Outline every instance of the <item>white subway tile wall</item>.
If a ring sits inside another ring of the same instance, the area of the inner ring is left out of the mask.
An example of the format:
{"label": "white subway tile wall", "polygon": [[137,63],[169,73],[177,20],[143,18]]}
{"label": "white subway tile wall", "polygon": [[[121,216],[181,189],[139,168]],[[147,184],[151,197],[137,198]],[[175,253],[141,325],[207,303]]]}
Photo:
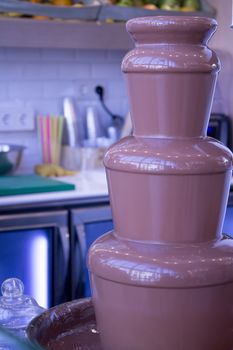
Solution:
{"label": "white subway tile wall", "polygon": [[[85,116],[86,108],[91,105],[95,106],[103,125],[107,127],[111,123],[111,119],[101,107],[95,92],[95,86],[102,85],[105,89],[106,105],[116,114],[125,116],[128,111],[128,106],[126,90],[121,70],[121,62],[126,52],[125,51],[57,49],[0,48],[0,102],[13,102],[17,100],[30,103],[34,110],[34,118],[40,114],[52,114],[56,115],[62,113],[62,101],[64,97],[69,96],[73,97],[76,103],[77,115],[82,124]],[[36,130],[29,132],[0,132],[0,142],[9,142],[17,144],[23,144],[27,147],[24,156],[19,172],[33,173],[34,165],[41,162],[41,157],[39,143]],[[227,114],[231,112],[230,106],[232,86],[232,63],[232,55],[220,50],[218,53],[222,62],[222,69],[216,91],[213,108],[213,112],[222,112]]]}
{"label": "white subway tile wall", "polygon": [[[106,104],[112,110],[114,114],[125,116],[128,110],[126,91],[123,78],[120,67],[122,59],[126,52],[120,51],[96,50],[71,50],[67,49],[63,50],[56,49],[0,48],[0,102],[9,102],[19,100],[26,103],[30,103],[34,110],[34,118],[40,114],[62,114],[62,101],[64,97],[69,96],[74,98],[76,105],[78,118],[84,120],[86,109],[89,105],[96,106],[100,118],[103,124],[107,127],[111,123],[111,119],[101,107],[94,90],[97,85],[102,85],[105,89]],[[5,142],[25,145],[27,147],[18,173],[29,173],[33,172],[34,165],[41,162],[41,156],[39,142],[37,135],[37,129],[32,131],[10,132],[0,132],[0,142]]]}

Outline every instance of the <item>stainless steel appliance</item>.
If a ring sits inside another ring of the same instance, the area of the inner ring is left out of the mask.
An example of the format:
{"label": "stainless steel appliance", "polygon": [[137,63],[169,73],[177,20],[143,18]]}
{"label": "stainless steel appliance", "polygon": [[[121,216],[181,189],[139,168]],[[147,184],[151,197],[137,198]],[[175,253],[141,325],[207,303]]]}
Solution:
{"label": "stainless steel appliance", "polygon": [[69,262],[69,253],[70,247],[69,242],[68,219],[68,213],[64,209],[51,212],[41,212],[21,214],[0,215],[0,284],[7,278],[16,277],[22,280],[25,286],[25,294],[29,294],[35,298],[41,306],[47,308],[67,300],[67,285]]}

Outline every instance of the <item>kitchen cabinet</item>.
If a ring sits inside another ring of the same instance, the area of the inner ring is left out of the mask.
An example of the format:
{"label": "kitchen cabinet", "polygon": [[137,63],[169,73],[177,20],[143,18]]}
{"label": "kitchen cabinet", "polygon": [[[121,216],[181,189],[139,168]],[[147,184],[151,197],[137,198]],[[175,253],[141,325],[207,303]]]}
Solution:
{"label": "kitchen cabinet", "polygon": [[[117,6],[100,6],[95,18],[97,20],[93,22],[93,17],[88,17],[89,21],[82,21],[75,19],[66,19],[68,20],[56,19],[50,20],[45,19],[41,20],[29,18],[14,18],[0,17],[0,47],[20,47],[35,48],[92,49],[123,50],[127,51],[133,47],[133,43],[126,31],[125,22],[119,22],[134,17],[141,17],[147,15],[176,15],[215,16],[215,9],[204,0],[200,0],[202,10],[198,12],[187,12],[160,10],[151,11],[136,7],[127,7],[122,8]],[[119,21],[112,23],[106,23],[105,20],[111,18]],[[61,17],[65,18],[64,13]]]}
{"label": "kitchen cabinet", "polygon": [[72,299],[80,297],[88,297],[91,295],[87,264],[87,253],[90,246],[99,236],[113,229],[112,216],[110,206],[104,206],[81,209],[75,209],[71,210],[71,219],[73,231],[72,232],[72,242],[71,247],[73,247],[71,253],[71,281]]}
{"label": "kitchen cabinet", "polygon": [[[77,177],[77,190],[58,193],[2,197],[0,205],[0,278],[0,284],[4,278],[13,277],[20,277],[25,284],[25,293],[32,295],[42,304],[41,300],[46,296],[48,307],[73,299],[90,295],[90,287],[86,262],[88,249],[95,239],[113,229],[112,215],[104,179],[99,179],[98,185],[94,180],[97,176],[96,172],[92,177],[90,173],[83,178],[80,173]],[[233,236],[233,192],[230,192],[223,232]],[[90,183],[86,180],[88,178],[93,179]],[[86,191],[89,183],[89,193]]]}
{"label": "kitchen cabinet", "polygon": [[[32,195],[2,197],[0,207],[0,285],[5,278],[16,277],[21,278],[25,285],[25,293],[32,295],[43,307],[50,307],[75,298],[90,295],[90,289],[86,261],[87,250],[91,243],[100,235],[113,228],[112,217],[105,185],[101,187],[100,179],[98,187],[94,181],[92,195],[88,194],[86,182],[79,176],[77,181],[79,190],[63,192]],[[92,176],[86,174],[85,178]]]}

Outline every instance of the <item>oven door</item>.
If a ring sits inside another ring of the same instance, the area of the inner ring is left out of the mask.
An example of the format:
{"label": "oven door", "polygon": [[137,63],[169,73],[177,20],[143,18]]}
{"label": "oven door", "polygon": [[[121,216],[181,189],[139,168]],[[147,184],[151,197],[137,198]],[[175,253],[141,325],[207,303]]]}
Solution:
{"label": "oven door", "polygon": [[22,214],[18,214],[0,215],[0,284],[7,278],[16,277],[23,281],[25,288],[25,294],[32,295],[41,306],[47,308],[67,300],[67,284],[69,256],[69,247],[68,216],[66,211],[57,211],[55,212],[45,212]]}

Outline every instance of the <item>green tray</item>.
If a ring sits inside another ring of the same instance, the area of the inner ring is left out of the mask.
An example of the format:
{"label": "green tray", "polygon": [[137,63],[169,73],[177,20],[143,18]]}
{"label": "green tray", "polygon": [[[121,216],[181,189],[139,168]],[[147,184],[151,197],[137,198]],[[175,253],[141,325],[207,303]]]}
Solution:
{"label": "green tray", "polygon": [[19,195],[37,193],[74,190],[76,185],[66,183],[61,181],[36,175],[13,175],[11,176],[0,176],[0,196],[4,196]]}

